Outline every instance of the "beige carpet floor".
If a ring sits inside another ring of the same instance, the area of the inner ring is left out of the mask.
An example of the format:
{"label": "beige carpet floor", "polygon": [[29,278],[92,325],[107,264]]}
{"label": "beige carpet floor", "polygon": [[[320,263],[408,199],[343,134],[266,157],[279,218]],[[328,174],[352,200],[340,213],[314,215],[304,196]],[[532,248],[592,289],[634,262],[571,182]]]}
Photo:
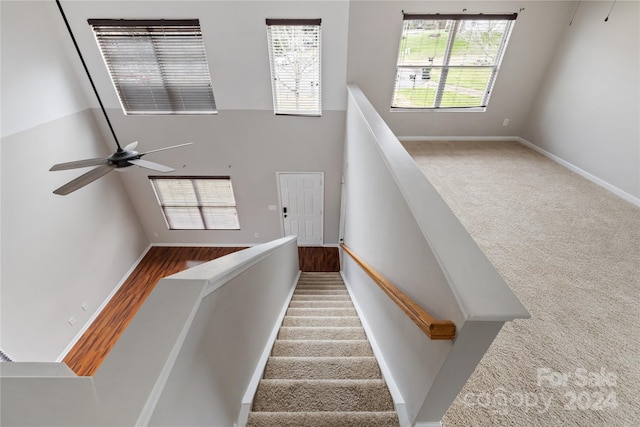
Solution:
{"label": "beige carpet floor", "polygon": [[517,142],[405,142],[406,148],[511,288],[532,314],[532,318],[507,323],[445,416],[443,426],[640,426],[640,209]]}

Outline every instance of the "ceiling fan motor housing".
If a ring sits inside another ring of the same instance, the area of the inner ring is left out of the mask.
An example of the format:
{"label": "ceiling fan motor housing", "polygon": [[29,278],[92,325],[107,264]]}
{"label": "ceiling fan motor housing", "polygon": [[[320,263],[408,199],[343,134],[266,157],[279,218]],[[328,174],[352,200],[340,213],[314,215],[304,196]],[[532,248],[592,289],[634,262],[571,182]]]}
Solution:
{"label": "ceiling fan motor housing", "polygon": [[118,168],[130,166],[129,160],[135,160],[141,158],[140,153],[136,151],[131,151],[119,150],[107,159],[110,163],[115,164]]}

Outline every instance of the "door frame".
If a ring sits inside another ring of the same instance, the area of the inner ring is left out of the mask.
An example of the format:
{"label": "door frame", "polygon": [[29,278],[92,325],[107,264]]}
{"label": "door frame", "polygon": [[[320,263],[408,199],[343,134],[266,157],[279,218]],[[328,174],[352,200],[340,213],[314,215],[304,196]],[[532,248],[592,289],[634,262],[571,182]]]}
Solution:
{"label": "door frame", "polygon": [[[320,201],[322,208],[321,214],[322,218],[320,225],[321,229],[320,231],[321,241],[318,246],[324,246],[324,213],[325,209],[324,202],[324,194],[325,180],[324,171],[276,171],[276,184],[278,199],[278,213],[280,220],[281,236],[285,238],[285,230],[283,212],[283,206],[281,186],[281,176],[289,174],[310,174],[320,175],[322,184],[322,190],[320,193]],[[310,246],[308,245],[299,245],[300,246]]]}

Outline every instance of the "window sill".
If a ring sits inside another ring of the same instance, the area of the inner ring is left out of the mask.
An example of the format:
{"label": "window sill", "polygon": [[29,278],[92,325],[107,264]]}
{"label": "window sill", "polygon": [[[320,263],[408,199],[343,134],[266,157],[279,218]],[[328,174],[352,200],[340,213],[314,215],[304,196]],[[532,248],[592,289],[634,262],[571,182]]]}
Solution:
{"label": "window sill", "polygon": [[474,113],[486,111],[486,107],[472,107],[450,108],[411,108],[391,107],[390,112],[395,113],[399,113],[416,112],[420,113],[427,112],[437,112],[441,113],[446,112],[457,112],[455,113],[464,112],[474,112]]}

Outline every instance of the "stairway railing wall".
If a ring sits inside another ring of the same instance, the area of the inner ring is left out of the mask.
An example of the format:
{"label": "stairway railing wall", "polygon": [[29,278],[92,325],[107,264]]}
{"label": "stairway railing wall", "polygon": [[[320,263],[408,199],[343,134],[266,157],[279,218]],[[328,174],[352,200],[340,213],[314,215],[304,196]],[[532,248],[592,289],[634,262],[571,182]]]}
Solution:
{"label": "stairway railing wall", "polygon": [[392,389],[396,389],[402,400],[397,406],[405,408],[410,423],[438,423],[471,374],[505,321],[530,316],[505,283],[361,91],[356,85],[348,85],[347,123],[344,162],[344,243],[382,275],[387,278],[419,305],[438,319],[451,319],[456,326],[457,335],[453,341],[431,341],[349,256],[342,256],[341,261],[343,276],[367,323],[393,382]]}

